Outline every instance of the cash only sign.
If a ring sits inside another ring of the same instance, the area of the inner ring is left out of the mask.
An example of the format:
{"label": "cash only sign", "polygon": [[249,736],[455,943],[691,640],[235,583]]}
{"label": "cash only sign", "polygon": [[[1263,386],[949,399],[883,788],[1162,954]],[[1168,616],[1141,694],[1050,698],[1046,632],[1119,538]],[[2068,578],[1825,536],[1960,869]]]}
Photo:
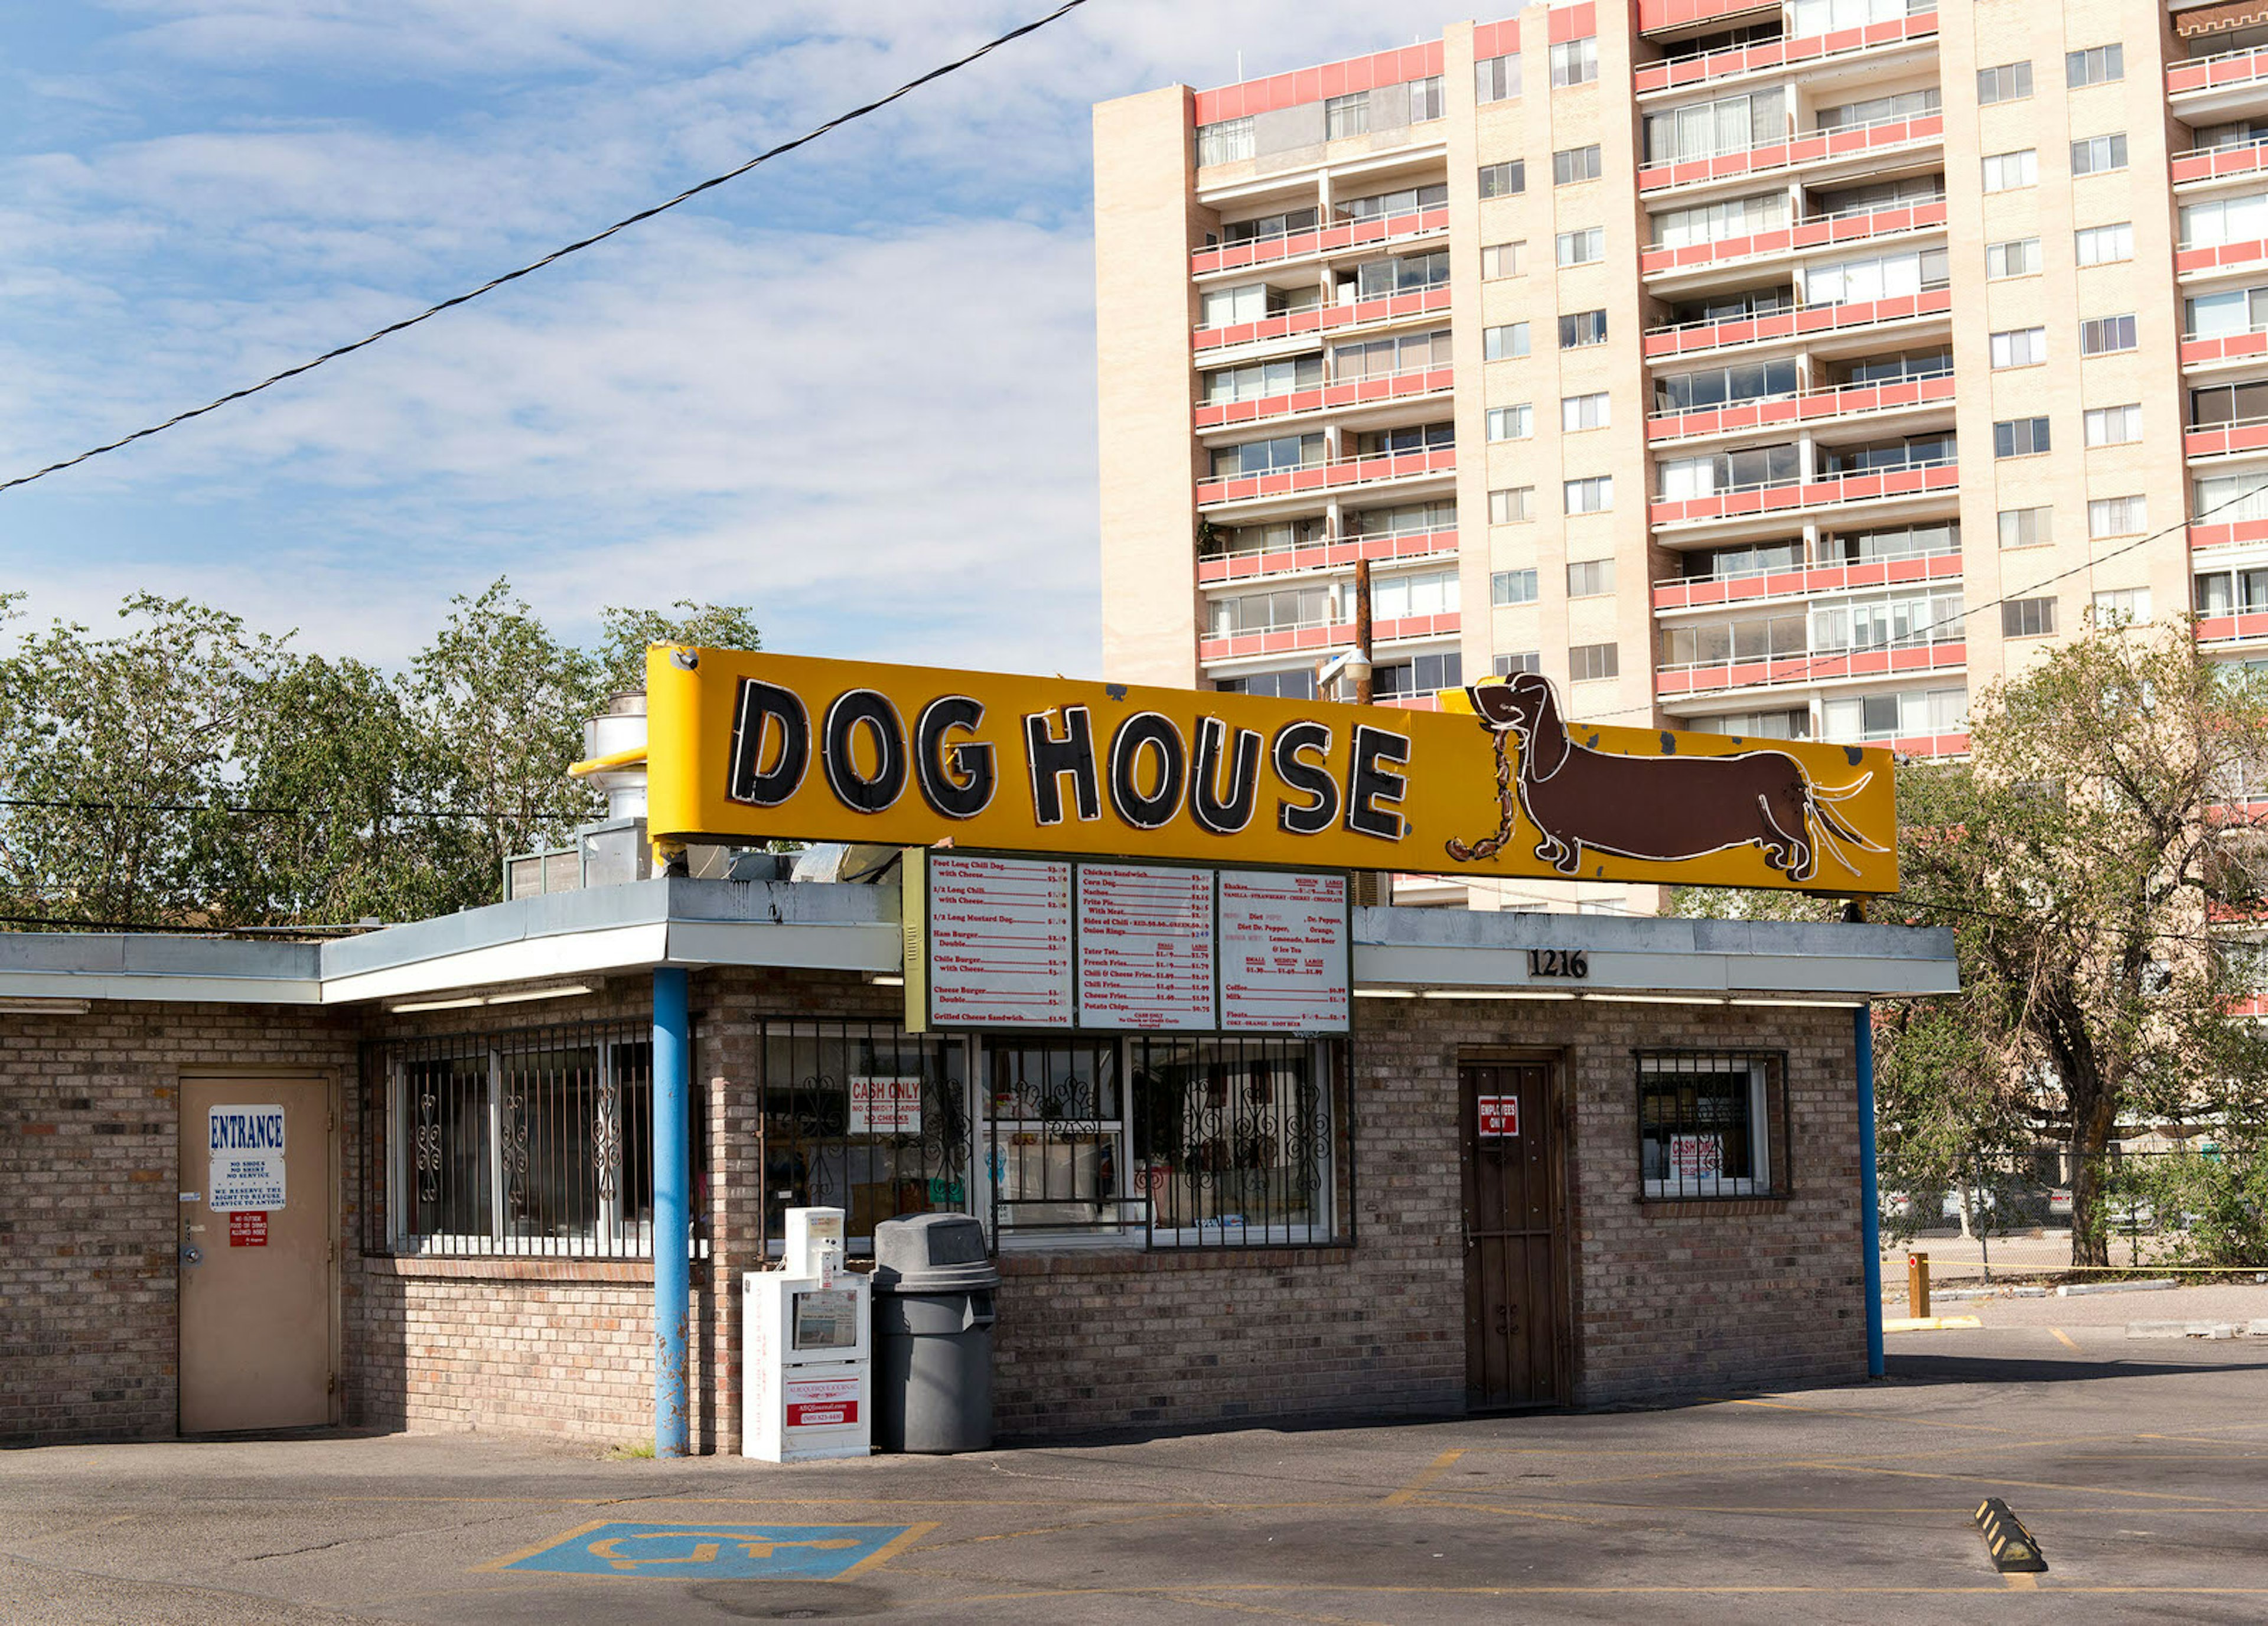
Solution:
{"label": "cash only sign", "polygon": [[658,840],[794,838],[1023,853],[1351,871],[1370,870],[1793,889],[1851,896],[1896,891],[1895,798],[1890,754],[1881,749],[1586,725],[1566,718],[1552,685],[1534,673],[1442,693],[1440,710],[1410,710],[658,644],[648,651],[648,831]]}

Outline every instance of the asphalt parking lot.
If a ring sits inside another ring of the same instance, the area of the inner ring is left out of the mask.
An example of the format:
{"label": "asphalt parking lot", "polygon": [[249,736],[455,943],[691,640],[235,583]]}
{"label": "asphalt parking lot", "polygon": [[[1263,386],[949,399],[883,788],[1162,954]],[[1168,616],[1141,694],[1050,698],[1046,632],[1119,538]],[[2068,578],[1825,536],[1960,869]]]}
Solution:
{"label": "asphalt parking lot", "polygon": [[[2268,1608],[2268,1340],[2129,1340],[2126,1320],[2186,1314],[2185,1293],[2026,1305],[2005,1324],[1892,1338],[1892,1377],[1881,1385],[1724,1397],[1668,1411],[1493,1418],[1296,1432],[1266,1431],[784,1468],[719,1458],[657,1463],[486,1437],[365,1437],[47,1448],[0,1453],[0,1618],[11,1622],[610,1622],[856,1618],[1021,1622],[1161,1621],[1454,1622],[2261,1621]],[[1970,1513],[1991,1495],[2005,1497],[2036,1536],[2051,1566],[2043,1577],[1994,1573]],[[2267,1291],[2236,1306],[2268,1316]]]}

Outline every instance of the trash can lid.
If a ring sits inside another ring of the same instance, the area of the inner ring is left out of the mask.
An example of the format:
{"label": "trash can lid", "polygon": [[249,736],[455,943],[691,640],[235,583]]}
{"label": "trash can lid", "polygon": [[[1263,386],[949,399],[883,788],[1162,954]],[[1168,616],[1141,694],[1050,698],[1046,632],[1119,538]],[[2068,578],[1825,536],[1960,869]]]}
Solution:
{"label": "trash can lid", "polygon": [[983,1225],[973,1217],[951,1213],[929,1213],[881,1222],[874,1229],[875,1266],[872,1280],[875,1291],[908,1292],[987,1290],[998,1286],[1000,1275],[988,1254]]}

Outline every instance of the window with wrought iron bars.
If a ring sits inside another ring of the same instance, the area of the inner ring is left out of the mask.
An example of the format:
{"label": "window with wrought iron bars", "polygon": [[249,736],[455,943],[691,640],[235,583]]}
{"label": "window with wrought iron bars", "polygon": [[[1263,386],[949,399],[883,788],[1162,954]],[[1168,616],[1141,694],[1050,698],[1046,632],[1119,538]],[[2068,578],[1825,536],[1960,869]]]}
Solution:
{"label": "window with wrought iron bars", "polygon": [[[445,1256],[527,1255],[593,1258],[652,1257],[652,1031],[646,1022],[615,1020],[373,1041],[362,1050],[367,1144],[363,1162],[365,1253]],[[697,1246],[705,1184],[705,1113],[696,1104],[689,1111],[695,1187],[694,1244]]]}
{"label": "window with wrought iron bars", "polygon": [[763,1226],[768,1247],[777,1251],[784,1236],[785,1210],[811,1205],[844,1210],[848,1252],[871,1254],[874,1227],[880,1221],[928,1211],[972,1212],[965,1042],[956,1038],[907,1034],[894,1022],[766,1020],[759,1024]]}
{"label": "window with wrought iron bars", "polygon": [[1640,1195],[1645,1199],[1690,1200],[1786,1196],[1792,1187],[1786,1052],[1730,1050],[1636,1050]]}

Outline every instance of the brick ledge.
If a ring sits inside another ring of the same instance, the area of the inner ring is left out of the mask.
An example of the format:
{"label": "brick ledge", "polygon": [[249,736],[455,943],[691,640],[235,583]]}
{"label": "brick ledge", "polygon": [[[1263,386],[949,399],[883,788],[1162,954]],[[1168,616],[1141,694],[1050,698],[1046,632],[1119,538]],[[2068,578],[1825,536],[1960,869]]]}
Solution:
{"label": "brick ledge", "polygon": [[1643,1213],[1660,1218],[1712,1217],[1719,1218],[1758,1217],[1786,1214],[1792,1199],[1785,1197],[1712,1199],[1640,1198],[1637,1202]]}
{"label": "brick ledge", "polygon": [[[364,1255],[361,1262],[364,1274],[416,1279],[439,1279],[642,1284],[651,1285],[654,1277],[651,1261],[512,1258],[423,1258],[407,1256]],[[694,1269],[696,1280],[706,1273],[698,1263]]]}
{"label": "brick ledge", "polygon": [[1270,1271],[1351,1263],[1356,1252],[1352,1243],[1310,1247],[1235,1249],[1156,1249],[1066,1250],[1059,1252],[1003,1252],[996,1259],[1003,1278],[1123,1275],[1160,1270],[1177,1271],[1246,1269]]}

